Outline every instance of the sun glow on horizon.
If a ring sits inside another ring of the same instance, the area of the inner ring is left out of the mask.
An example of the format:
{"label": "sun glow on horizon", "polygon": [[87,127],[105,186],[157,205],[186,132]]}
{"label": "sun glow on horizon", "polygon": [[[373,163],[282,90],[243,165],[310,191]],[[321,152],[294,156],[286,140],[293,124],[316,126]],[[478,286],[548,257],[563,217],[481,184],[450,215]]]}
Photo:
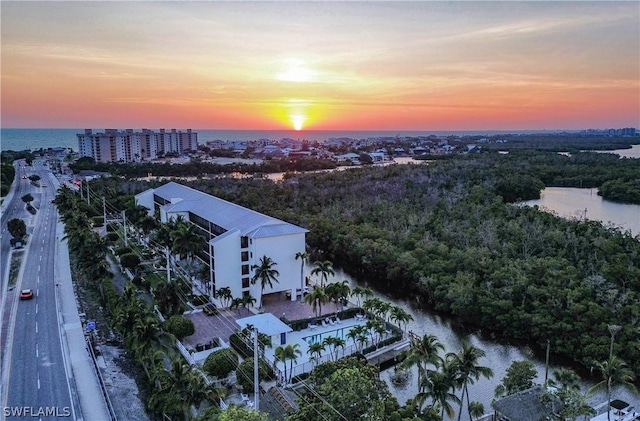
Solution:
{"label": "sun glow on horizon", "polygon": [[291,117],[291,118],[294,128],[296,131],[300,131],[303,127],[305,120],[306,122],[306,117],[305,117],[301,115],[295,115]]}
{"label": "sun glow on horizon", "polygon": [[[491,130],[574,129],[639,126],[640,47],[638,2],[513,2],[507,7],[497,2],[266,2],[137,2],[135,8],[124,2],[2,2],[2,127],[173,127],[302,130]],[[138,22],[163,21],[163,32]],[[78,37],[77,33],[91,33],[92,37]]]}

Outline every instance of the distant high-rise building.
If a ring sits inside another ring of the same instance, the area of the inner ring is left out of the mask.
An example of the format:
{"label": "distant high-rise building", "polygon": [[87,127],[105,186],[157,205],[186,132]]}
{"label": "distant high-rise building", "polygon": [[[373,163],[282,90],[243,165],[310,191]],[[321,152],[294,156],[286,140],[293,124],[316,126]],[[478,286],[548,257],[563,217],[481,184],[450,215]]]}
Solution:
{"label": "distant high-rise building", "polygon": [[85,129],[84,133],[77,134],[80,157],[92,157],[96,162],[138,162],[156,159],[159,154],[176,153],[180,155],[188,151],[194,151],[198,149],[197,134],[190,129],[183,131],[173,129],[167,133],[163,128],[156,132],[147,128],[135,133],[132,129],[121,131],[114,129],[107,129],[102,133],[95,133],[90,129]]}

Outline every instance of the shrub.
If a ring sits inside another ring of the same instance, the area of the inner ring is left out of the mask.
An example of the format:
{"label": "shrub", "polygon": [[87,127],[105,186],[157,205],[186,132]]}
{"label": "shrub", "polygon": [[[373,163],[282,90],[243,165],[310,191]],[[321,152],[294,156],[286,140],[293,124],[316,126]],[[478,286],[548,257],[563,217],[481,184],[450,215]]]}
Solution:
{"label": "shrub", "polygon": [[105,236],[105,238],[111,243],[115,243],[117,240],[118,242],[119,237],[118,233],[114,232],[108,232]]}
{"label": "shrub", "polygon": [[196,306],[202,305],[207,303],[209,302],[209,298],[208,296],[203,294],[204,295],[192,295],[191,300],[192,304]]}
{"label": "shrub", "polygon": [[[254,358],[247,358],[237,367],[237,383],[243,388],[243,392],[248,393],[254,392]],[[258,366],[258,376],[260,382],[268,378],[269,368],[262,358],[261,360],[260,358]]]}
{"label": "shrub", "polygon": [[114,252],[117,256],[121,256],[132,252],[132,249],[129,247],[122,246],[124,247],[119,247],[114,250]]}
{"label": "shrub", "polygon": [[166,321],[165,325],[165,329],[170,333],[180,340],[195,333],[195,328],[193,322],[181,315],[173,315]]}
{"label": "shrub", "polygon": [[120,257],[120,261],[121,265],[125,268],[132,269],[138,266],[140,262],[140,259],[136,254],[132,253],[125,253],[127,254],[122,254]]}
{"label": "shrub", "polygon": [[234,334],[230,335],[229,342],[232,348],[236,350],[241,357],[245,358],[249,357],[253,355],[253,350],[248,347],[237,333],[232,333]]}
{"label": "shrub", "polygon": [[203,366],[204,371],[209,374],[218,378],[225,378],[234,370],[238,367],[238,356],[237,352],[230,348],[225,348],[211,353],[206,359]]}
{"label": "shrub", "polygon": [[91,218],[91,222],[92,221],[94,227],[102,227],[104,224],[104,220],[103,216],[95,216]]}

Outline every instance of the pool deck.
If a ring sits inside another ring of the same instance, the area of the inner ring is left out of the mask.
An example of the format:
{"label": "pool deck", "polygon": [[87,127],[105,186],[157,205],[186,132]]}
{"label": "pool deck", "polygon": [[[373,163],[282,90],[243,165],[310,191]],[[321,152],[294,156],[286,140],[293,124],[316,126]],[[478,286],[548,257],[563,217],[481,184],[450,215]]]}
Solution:
{"label": "pool deck", "polygon": [[[208,316],[198,309],[184,315],[195,323],[195,333],[182,341],[188,349],[195,347],[195,345],[209,342],[212,338],[217,337],[228,343],[230,335],[239,328],[235,320],[261,312],[270,313],[277,317],[284,317],[289,320],[295,320],[308,319],[314,317],[317,321],[314,328],[306,327],[302,330],[286,333],[286,344],[298,344],[301,353],[294,364],[294,376],[305,372],[309,372],[318,364],[328,361],[333,358],[331,354],[331,347],[327,347],[320,357],[313,360],[308,352],[310,343],[320,342],[329,335],[340,337],[345,340],[345,348],[339,348],[338,357],[342,357],[353,354],[358,348],[352,339],[347,338],[347,334],[354,326],[365,325],[368,321],[367,317],[345,319],[333,324],[327,323],[323,326],[321,321],[329,318],[335,320],[335,313],[349,307],[338,306],[334,303],[323,304],[321,316],[316,316],[310,305],[303,302],[284,300],[266,302],[261,309],[240,309],[236,310],[220,309],[220,314],[213,316]],[[265,358],[271,364],[275,362],[274,354],[277,347],[281,345],[279,336],[272,336],[272,346],[265,349]],[[284,374],[284,363],[278,361],[277,368]],[[291,367],[291,362],[287,360],[287,378]],[[366,347],[373,345],[369,340],[361,346]],[[383,341],[389,335],[383,335]],[[334,316],[327,316],[333,312]]]}
{"label": "pool deck", "polygon": [[[352,340],[345,337],[354,326],[366,324],[367,319],[356,320],[354,317],[350,319],[342,320],[341,323],[332,325],[329,324],[325,326],[318,325],[313,329],[308,327],[298,331],[294,331],[287,334],[287,344],[299,344],[299,349],[302,354],[298,357],[297,362],[293,365],[301,365],[307,363],[312,359],[308,352],[309,344],[318,341],[329,335],[342,337],[345,341],[345,349],[354,344]],[[266,349],[265,354],[266,358],[273,363],[275,349],[282,344],[274,342],[272,347]],[[331,349],[326,349],[323,355],[328,354]],[[282,369],[284,363],[279,363],[278,367]],[[291,362],[287,362],[288,367]]]}

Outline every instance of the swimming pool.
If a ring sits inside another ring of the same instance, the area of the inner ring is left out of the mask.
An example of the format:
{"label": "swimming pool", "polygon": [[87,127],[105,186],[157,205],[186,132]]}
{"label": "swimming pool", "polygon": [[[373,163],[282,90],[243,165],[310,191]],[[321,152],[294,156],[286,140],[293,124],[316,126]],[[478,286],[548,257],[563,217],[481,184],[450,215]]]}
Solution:
{"label": "swimming pool", "polygon": [[338,337],[345,340],[345,330],[350,331],[353,326],[349,327],[343,327],[336,329],[328,331],[307,336],[302,338],[309,345],[320,342],[320,343],[326,338],[331,336],[334,337]]}

